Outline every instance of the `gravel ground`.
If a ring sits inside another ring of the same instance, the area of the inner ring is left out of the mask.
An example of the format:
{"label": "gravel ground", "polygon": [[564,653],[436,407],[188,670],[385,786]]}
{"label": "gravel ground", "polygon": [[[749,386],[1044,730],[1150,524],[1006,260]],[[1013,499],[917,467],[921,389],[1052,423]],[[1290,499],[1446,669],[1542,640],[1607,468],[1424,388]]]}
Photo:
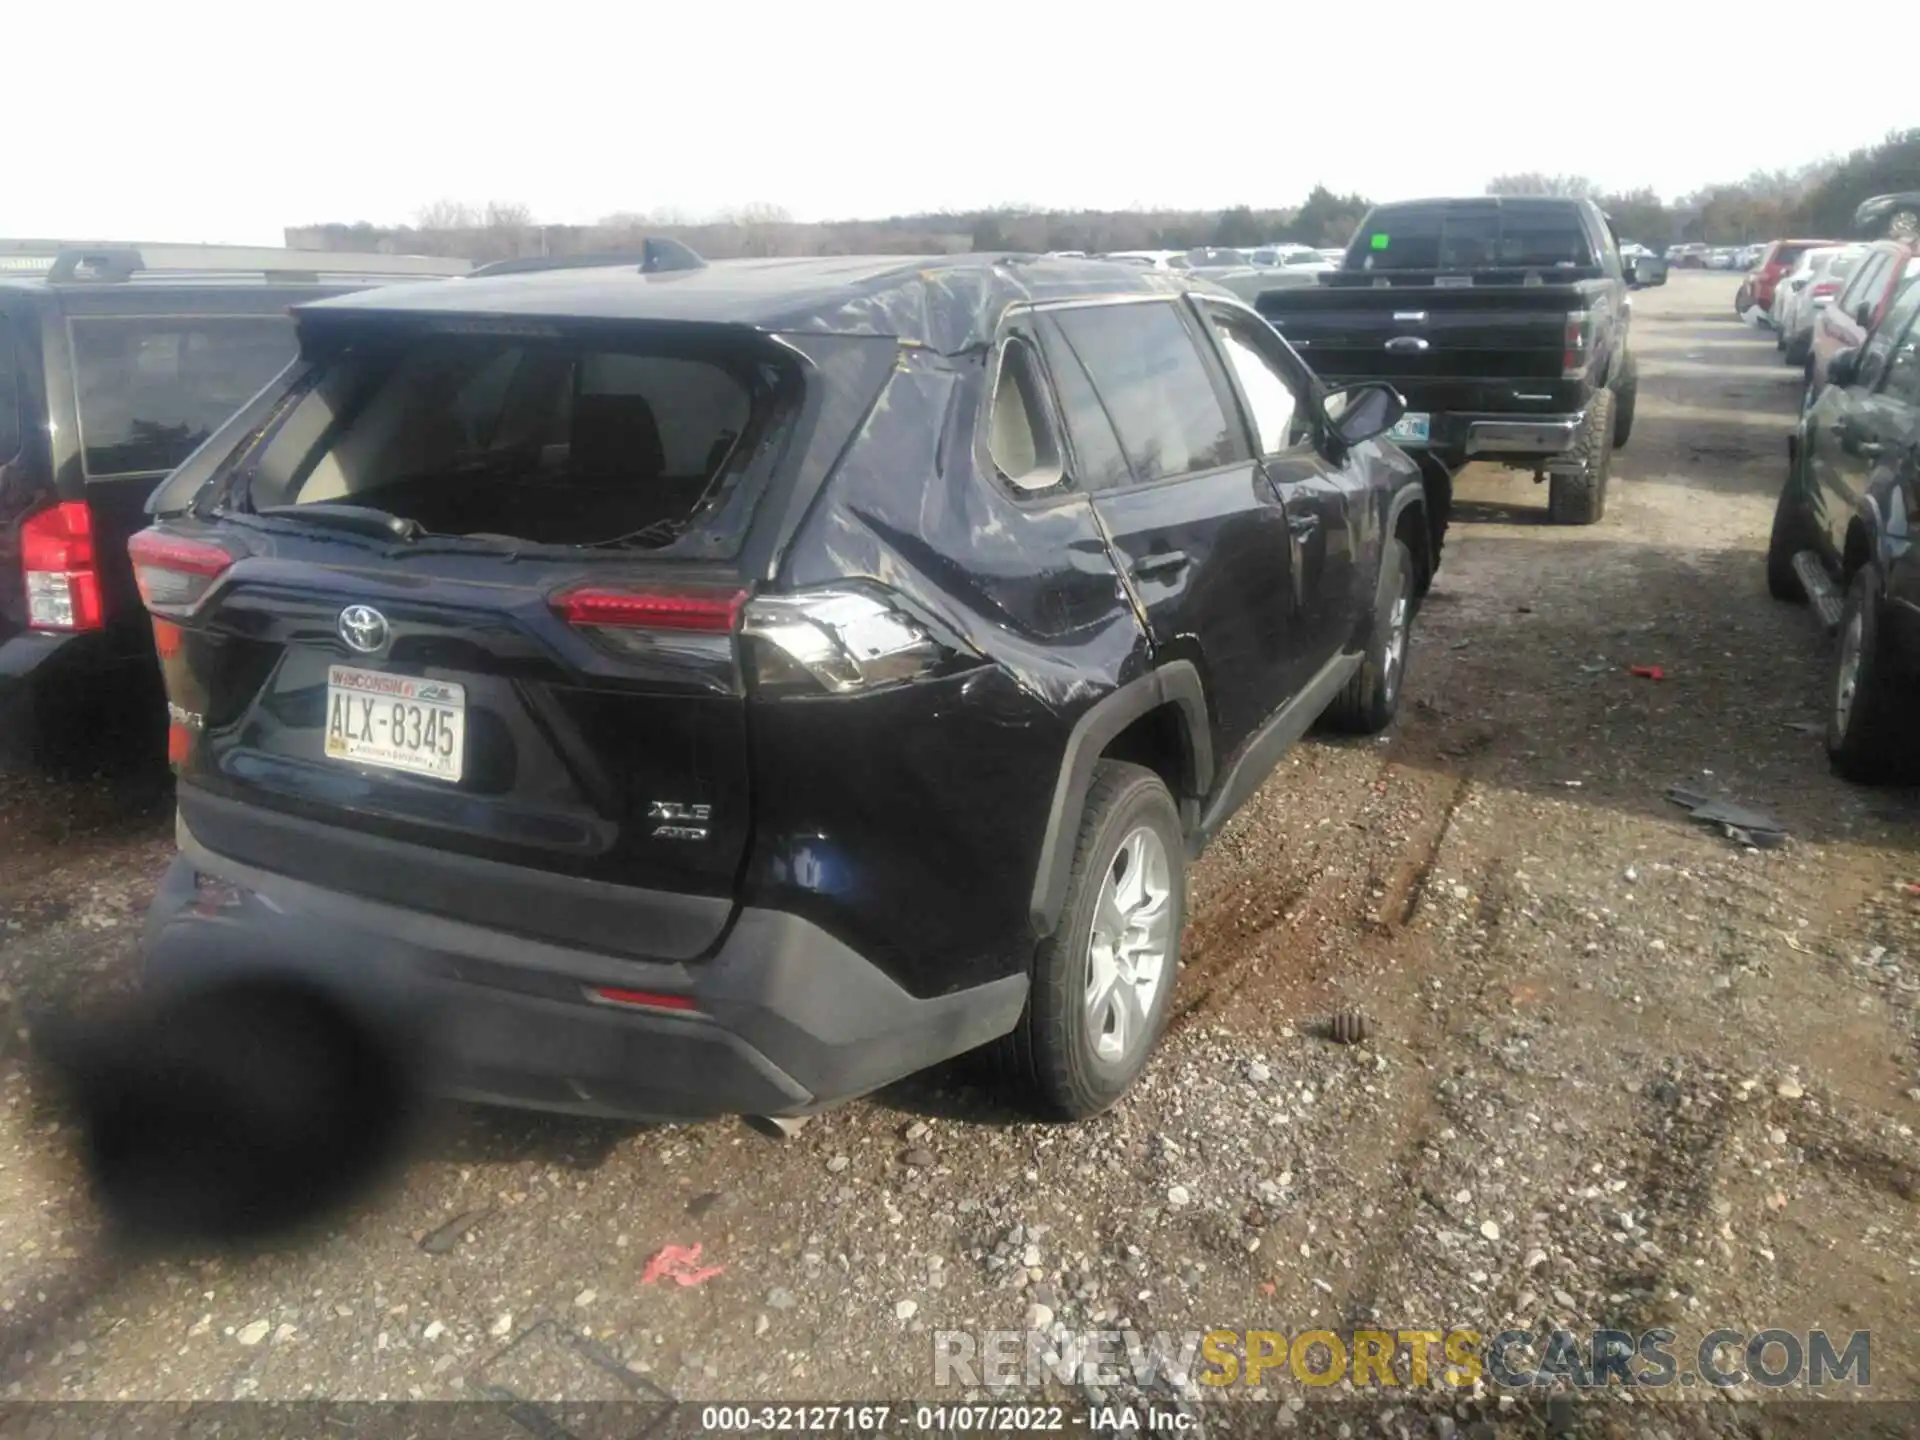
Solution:
{"label": "gravel ground", "polygon": [[[170,846],[165,799],[137,780],[14,783],[0,794],[0,1001],[11,1010],[0,1080],[0,1393],[22,1399],[475,1398],[502,1388],[524,1396],[709,1400],[932,1396],[935,1330],[1515,1328],[1673,1325],[1683,1353],[1708,1328],[1872,1330],[1874,1395],[1910,1398],[1920,1338],[1915,1122],[1920,1119],[1920,906],[1912,792],[1854,789],[1829,776],[1817,735],[1827,648],[1807,614],[1766,599],[1760,560],[1798,385],[1767,339],[1733,322],[1729,276],[1683,272],[1635,300],[1643,392],[1634,441],[1617,459],[1609,517],[1592,529],[1550,528],[1531,478],[1492,471],[1465,476],[1443,567],[1419,624],[1403,718],[1386,738],[1301,745],[1197,868],[1174,1028],[1136,1096],[1117,1113],[1075,1128],[1038,1127],[1004,1111],[964,1064],[821,1118],[781,1145],[733,1124],[639,1129],[456,1109],[378,1202],[285,1253],[104,1268],[58,1132],[21,1067],[21,1016],[37,1001],[109,992],[126,982],[138,920]],[[1360,1415],[1289,1379],[1268,1387],[1263,1423],[1444,1436],[1502,1408],[1461,1394],[1401,1396],[1393,1413]],[[1725,795],[1775,816],[1792,839],[1765,851],[1694,823],[1663,796],[1673,784]],[[1578,1422],[1595,1433],[1648,1433],[1647,1393],[1620,1392]],[[643,1283],[648,1260],[667,1245],[701,1246],[702,1284]],[[1735,1424],[1736,1406],[1655,1402],[1667,1434]],[[1364,1006],[1371,1034],[1351,1047],[1326,1038],[1327,1015]]]}

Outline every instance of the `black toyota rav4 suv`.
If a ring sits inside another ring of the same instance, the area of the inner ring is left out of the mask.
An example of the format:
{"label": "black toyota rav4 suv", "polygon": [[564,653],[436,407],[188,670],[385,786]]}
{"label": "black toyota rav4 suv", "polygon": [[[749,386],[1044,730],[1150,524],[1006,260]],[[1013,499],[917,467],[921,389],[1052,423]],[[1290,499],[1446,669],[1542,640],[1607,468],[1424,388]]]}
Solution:
{"label": "black toyota rav4 suv", "polygon": [[431,1020],[436,1089],[504,1104],[631,1117],[800,1115],[995,1040],[1042,1112],[1084,1117],[1124,1094],[1164,1026],[1179,962],[1187,864],[1315,719],[1372,732],[1393,716],[1428,558],[1418,469],[1381,437],[1402,407],[1383,384],[1329,392],[1256,312],[1223,291],[1127,265],[1013,256],[701,262],[691,254],[638,264],[544,268],[366,293],[298,308],[300,360],[160,489],[132,553],[170,694],[180,850],[149,920],[147,978],[156,988],[283,965]]}

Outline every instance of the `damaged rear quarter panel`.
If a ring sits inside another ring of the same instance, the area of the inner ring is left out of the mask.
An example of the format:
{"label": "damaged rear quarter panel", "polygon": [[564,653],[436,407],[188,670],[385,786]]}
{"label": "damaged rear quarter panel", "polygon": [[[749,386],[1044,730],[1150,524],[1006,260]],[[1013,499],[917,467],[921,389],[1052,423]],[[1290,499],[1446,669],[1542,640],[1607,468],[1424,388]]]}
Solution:
{"label": "damaged rear quarter panel", "polygon": [[856,696],[758,700],[754,714],[756,845],[749,867],[746,902],[803,913],[857,947],[916,995],[941,994],[1026,968],[1031,944],[1028,908],[1055,784],[1073,722],[1094,700],[1147,667],[1145,641],[1085,496],[1065,491],[1024,498],[982,467],[974,444],[986,407],[987,362],[980,352],[950,358],[903,345],[895,371],[785,555],[780,587],[795,590],[859,577],[885,585],[989,662],[954,676]]}

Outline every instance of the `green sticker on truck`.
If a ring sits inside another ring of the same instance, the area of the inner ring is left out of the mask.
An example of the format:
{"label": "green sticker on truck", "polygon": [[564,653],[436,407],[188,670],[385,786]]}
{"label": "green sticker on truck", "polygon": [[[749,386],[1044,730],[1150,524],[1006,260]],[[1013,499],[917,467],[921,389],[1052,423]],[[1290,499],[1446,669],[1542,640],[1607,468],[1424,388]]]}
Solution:
{"label": "green sticker on truck", "polygon": [[1371,236],[1370,245],[1373,250],[1379,251],[1388,249],[1390,244],[1390,236],[1384,233],[1376,233]]}

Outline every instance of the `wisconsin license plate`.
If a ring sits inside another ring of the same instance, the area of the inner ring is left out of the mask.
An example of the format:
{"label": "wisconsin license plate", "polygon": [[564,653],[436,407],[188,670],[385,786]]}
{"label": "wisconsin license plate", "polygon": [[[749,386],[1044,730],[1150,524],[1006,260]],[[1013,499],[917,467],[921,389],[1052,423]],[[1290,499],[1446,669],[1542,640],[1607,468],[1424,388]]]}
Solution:
{"label": "wisconsin license plate", "polygon": [[1408,412],[1389,429],[1387,438],[1397,443],[1424,443],[1428,441],[1430,432],[1430,416],[1425,413]]}
{"label": "wisconsin license plate", "polygon": [[456,782],[462,777],[464,751],[465,691],[458,683],[402,676],[332,664],[328,671],[327,722],[324,753],[331,759]]}

